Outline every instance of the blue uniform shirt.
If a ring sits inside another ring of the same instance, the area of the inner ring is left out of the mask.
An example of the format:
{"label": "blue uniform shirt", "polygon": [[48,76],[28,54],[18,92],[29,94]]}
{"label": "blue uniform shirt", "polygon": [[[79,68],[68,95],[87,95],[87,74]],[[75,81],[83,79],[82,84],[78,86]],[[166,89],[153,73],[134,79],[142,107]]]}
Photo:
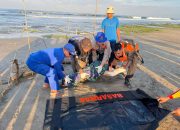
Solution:
{"label": "blue uniform shirt", "polygon": [[[35,61],[34,62],[39,64],[43,64],[53,67],[57,72],[59,76],[63,77],[64,74],[62,72],[63,68],[62,63],[65,57],[63,50],[63,48],[51,48],[43,50],[42,50],[31,54],[30,57],[31,61]],[[44,70],[45,72],[43,73],[48,73],[49,70]],[[29,63],[32,64],[32,66],[31,64],[32,68],[34,63]]]}
{"label": "blue uniform shirt", "polygon": [[117,36],[116,31],[119,26],[119,22],[118,18],[114,17],[111,19],[105,18],[102,23],[102,28],[104,31],[105,35],[109,41],[116,41],[117,40]]}

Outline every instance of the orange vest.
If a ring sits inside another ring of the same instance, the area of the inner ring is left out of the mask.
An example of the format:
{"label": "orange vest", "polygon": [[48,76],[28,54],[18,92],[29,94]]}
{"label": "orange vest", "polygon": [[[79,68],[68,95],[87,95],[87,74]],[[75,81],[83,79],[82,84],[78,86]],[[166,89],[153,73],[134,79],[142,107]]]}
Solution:
{"label": "orange vest", "polygon": [[119,61],[123,62],[127,61],[127,54],[126,56],[125,51],[123,51],[123,53],[122,57],[116,57]]}
{"label": "orange vest", "polygon": [[139,51],[139,45],[137,44],[136,43],[134,47],[132,44],[128,43],[121,43],[122,45],[122,49],[124,49],[122,57],[116,57],[119,61],[123,62],[128,60],[128,58],[126,54],[128,52]]}

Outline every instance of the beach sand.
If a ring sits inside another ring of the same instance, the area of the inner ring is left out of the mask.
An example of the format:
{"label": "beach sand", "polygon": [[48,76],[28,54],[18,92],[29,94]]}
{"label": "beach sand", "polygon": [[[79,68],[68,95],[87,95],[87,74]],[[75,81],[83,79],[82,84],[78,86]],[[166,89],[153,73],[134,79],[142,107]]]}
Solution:
{"label": "beach sand", "polygon": [[180,44],[180,38],[177,36],[180,36],[180,32],[179,29],[162,29],[160,33],[158,32],[148,33],[144,35],[147,37],[149,37],[153,39],[156,39],[165,41],[172,42],[172,44],[177,43],[175,44]]}
{"label": "beach sand", "polygon": [[[135,90],[139,88],[143,90],[151,96],[155,98],[159,96],[166,96],[179,88],[180,84],[180,41],[180,30],[167,29],[163,29],[163,31],[150,33],[146,34],[139,34],[135,36],[131,36],[140,44],[141,53],[146,63],[140,66],[131,82],[133,88],[130,88],[123,86],[123,81],[118,78],[113,79],[104,77],[96,82],[90,82],[80,85],[79,87],[66,89],[66,88],[61,90],[61,95],[64,96],[83,95],[98,92],[120,91],[131,90]],[[45,90],[41,89],[43,82],[43,77],[40,75],[36,75],[35,79],[26,79],[17,85],[12,87],[6,95],[1,99],[0,104],[0,129],[14,127],[14,129],[22,129],[24,128],[36,130],[42,129],[44,118],[45,109],[46,101],[49,97],[49,90]],[[0,47],[1,51],[0,54],[0,69],[1,79],[6,80],[9,71],[7,69],[10,63],[9,62],[14,56],[16,48],[18,51],[17,57],[20,63],[24,62],[28,51],[27,41],[23,37],[18,39],[0,39]],[[36,38],[31,38],[31,47],[32,51],[34,51],[48,47],[61,47],[68,41],[65,39],[43,39],[38,37]],[[159,129],[164,129],[166,130],[180,128],[180,124],[173,116],[169,115],[166,120],[162,122],[162,124]],[[172,100],[168,102],[161,105],[161,107],[172,110],[180,106],[179,98],[176,100]],[[36,108],[33,117],[30,117],[27,113],[31,112],[34,107]],[[69,73],[71,68],[69,65],[65,65],[65,72]],[[5,85],[0,85],[0,93],[7,86]],[[38,101],[38,106],[33,102]],[[18,46],[14,45],[18,41]],[[11,116],[15,114],[17,116]],[[33,124],[29,126],[27,124]]]}
{"label": "beach sand", "polygon": [[[14,38],[12,39],[0,39],[0,50],[1,54],[0,57],[0,61],[5,58],[8,54],[13,53],[17,48],[17,50],[27,45],[27,38]],[[31,38],[30,41],[31,42],[35,40],[35,38]]]}

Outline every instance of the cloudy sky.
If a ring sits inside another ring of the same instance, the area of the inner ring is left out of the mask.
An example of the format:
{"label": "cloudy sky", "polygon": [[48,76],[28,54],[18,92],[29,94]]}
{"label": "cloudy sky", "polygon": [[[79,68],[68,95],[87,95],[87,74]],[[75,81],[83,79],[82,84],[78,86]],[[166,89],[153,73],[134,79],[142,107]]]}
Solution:
{"label": "cloudy sky", "polygon": [[[105,14],[106,7],[110,5],[114,6],[115,10],[116,10],[116,14],[121,15],[125,15],[146,16],[163,17],[180,18],[180,0],[97,0],[98,4],[98,13],[101,14]],[[24,0],[26,5],[27,10],[28,9],[39,10],[47,10],[56,11],[84,13],[95,13],[96,4],[96,0]],[[21,9],[23,8],[22,3],[23,0],[0,0],[0,8],[16,8]]]}

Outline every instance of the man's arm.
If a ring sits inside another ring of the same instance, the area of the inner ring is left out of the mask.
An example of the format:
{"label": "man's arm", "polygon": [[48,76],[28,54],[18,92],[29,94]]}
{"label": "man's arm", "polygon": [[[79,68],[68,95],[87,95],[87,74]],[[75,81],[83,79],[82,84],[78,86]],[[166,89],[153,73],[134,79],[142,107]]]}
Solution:
{"label": "man's arm", "polygon": [[105,49],[103,58],[101,64],[101,66],[104,66],[107,62],[107,60],[108,62],[111,55],[112,50],[111,49],[109,41],[107,42],[106,43],[107,48]]}
{"label": "man's arm", "polygon": [[78,71],[77,68],[77,58],[75,56],[71,56],[71,63],[74,74],[75,73]]}
{"label": "man's arm", "polygon": [[179,98],[180,98],[180,89],[178,90],[172,94],[166,97],[160,97],[157,99],[160,103],[164,103],[170,100],[170,99]]}
{"label": "man's arm", "polygon": [[112,71],[112,68],[113,64],[112,64],[115,59],[115,54],[113,53],[112,52],[108,62],[109,66],[109,71]]}
{"label": "man's arm", "polygon": [[103,20],[101,26],[102,32],[105,32],[105,20]]}
{"label": "man's arm", "polygon": [[66,76],[65,75],[63,71],[64,71],[64,69],[61,63],[62,62],[56,62],[58,63],[54,64],[54,68],[56,71],[59,78],[62,79]]}
{"label": "man's arm", "polygon": [[118,18],[117,17],[116,29],[117,39],[119,43],[121,39],[120,38],[120,30],[119,26],[120,28],[120,23]]}
{"label": "man's arm", "polygon": [[116,31],[117,37],[118,42],[120,42],[120,28],[118,27]]}

